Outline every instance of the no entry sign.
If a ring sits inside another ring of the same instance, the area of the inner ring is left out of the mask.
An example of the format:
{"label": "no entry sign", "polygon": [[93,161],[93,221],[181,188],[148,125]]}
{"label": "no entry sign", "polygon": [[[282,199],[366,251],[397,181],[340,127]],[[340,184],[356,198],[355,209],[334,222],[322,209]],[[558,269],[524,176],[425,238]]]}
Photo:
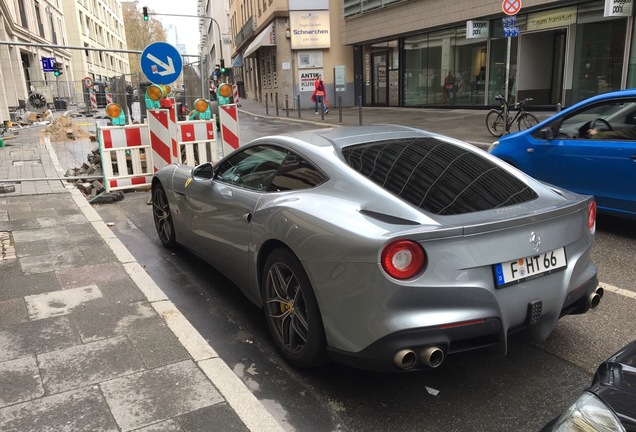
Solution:
{"label": "no entry sign", "polygon": [[516,15],[519,11],[521,7],[521,0],[503,0],[502,5],[503,12],[508,15]]}

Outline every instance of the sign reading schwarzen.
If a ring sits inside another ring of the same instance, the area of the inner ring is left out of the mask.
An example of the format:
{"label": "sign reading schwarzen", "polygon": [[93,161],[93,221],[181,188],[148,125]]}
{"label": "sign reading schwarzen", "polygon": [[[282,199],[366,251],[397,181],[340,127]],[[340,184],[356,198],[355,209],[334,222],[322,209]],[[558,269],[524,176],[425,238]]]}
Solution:
{"label": "sign reading schwarzen", "polygon": [[330,18],[328,10],[318,11],[290,11],[291,45],[292,49],[296,50],[301,49],[330,48],[331,44],[330,29]]}

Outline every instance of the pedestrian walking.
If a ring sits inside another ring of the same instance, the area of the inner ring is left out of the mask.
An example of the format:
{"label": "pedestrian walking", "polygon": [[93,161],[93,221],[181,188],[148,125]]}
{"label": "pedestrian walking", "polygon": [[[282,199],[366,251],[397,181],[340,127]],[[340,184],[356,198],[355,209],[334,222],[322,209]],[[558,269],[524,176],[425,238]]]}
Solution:
{"label": "pedestrian walking", "polygon": [[134,90],[130,83],[127,83],[125,90],[126,92],[126,103],[128,108],[129,116],[132,122],[134,122],[132,106],[133,106],[134,94]]}
{"label": "pedestrian walking", "polygon": [[319,107],[324,107],[324,112],[326,115],[329,111],[325,96],[326,95],[324,83],[322,79],[320,74],[318,74],[314,83],[315,90],[312,96],[312,100],[314,103],[315,110],[315,114],[319,114]]}

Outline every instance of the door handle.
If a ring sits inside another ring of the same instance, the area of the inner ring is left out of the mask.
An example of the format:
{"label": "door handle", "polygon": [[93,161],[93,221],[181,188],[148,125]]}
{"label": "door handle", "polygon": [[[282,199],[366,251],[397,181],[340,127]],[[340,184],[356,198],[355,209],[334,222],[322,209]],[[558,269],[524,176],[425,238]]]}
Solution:
{"label": "door handle", "polygon": [[229,198],[233,197],[233,193],[231,189],[227,188],[224,188],[219,190],[219,192],[221,196],[225,197],[229,197]]}

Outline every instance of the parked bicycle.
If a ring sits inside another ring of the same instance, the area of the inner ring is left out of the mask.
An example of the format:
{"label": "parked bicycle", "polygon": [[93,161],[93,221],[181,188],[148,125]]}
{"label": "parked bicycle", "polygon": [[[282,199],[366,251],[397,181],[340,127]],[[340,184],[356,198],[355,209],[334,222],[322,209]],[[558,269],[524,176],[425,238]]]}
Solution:
{"label": "parked bicycle", "polygon": [[[539,123],[538,118],[525,110],[525,104],[534,98],[527,98],[510,106],[507,100],[501,94],[495,95],[495,100],[500,101],[502,105],[500,109],[491,109],[487,115],[486,120],[486,125],[489,132],[496,137],[500,137],[505,133],[510,133],[511,126],[516,122],[519,131],[527,129]],[[514,116],[510,116],[512,110],[517,110]],[[504,122],[504,115],[506,119]]]}

